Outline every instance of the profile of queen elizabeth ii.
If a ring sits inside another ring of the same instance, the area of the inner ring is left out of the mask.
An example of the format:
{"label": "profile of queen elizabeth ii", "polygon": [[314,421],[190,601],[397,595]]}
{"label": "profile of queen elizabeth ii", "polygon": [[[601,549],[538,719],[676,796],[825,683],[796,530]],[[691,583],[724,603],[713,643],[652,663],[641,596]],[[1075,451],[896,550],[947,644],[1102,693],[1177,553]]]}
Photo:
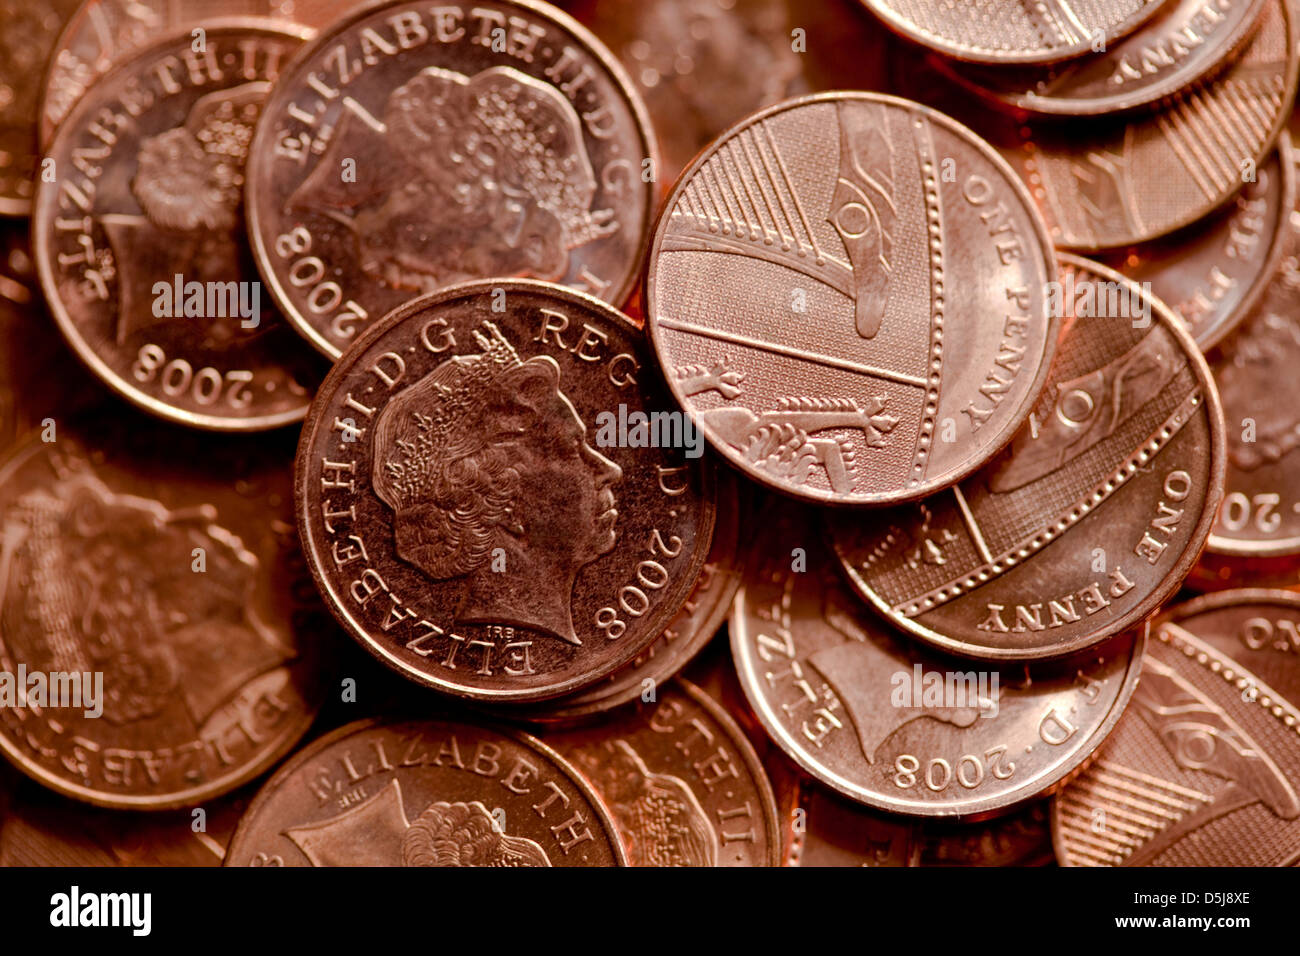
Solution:
{"label": "profile of queen elizabeth ii", "polygon": [[456,622],[505,624],[541,630],[579,646],[571,614],[572,591],[579,570],[614,549],[618,514],[612,486],[622,479],[622,469],[588,444],[584,422],[560,387],[560,367],[547,355],[522,360],[494,323],[486,322],[473,335],[482,352],[450,358],[394,398],[378,416],[374,430],[372,484],[378,497],[393,511],[396,554],[435,581],[465,579],[466,589],[455,616]]}

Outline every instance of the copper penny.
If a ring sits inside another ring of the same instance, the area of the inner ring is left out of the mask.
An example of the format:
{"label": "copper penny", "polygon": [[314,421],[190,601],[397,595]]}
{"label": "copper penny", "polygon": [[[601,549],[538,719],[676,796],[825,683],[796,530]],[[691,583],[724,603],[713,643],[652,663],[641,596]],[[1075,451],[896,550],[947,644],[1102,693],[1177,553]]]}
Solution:
{"label": "copper penny", "polygon": [[252,149],[249,174],[250,234],[259,266],[281,307],[302,334],[327,356],[336,357],[372,322],[417,294],[478,278],[516,276],[552,280],[619,304],[636,280],[656,202],[654,146],[644,107],[614,57],[580,25],[551,6],[526,0],[485,0],[470,7],[435,6],[403,0],[366,7],[322,32],[276,83]]}
{"label": "copper penny", "polygon": [[[293,529],[288,436],[270,436],[263,442],[199,435],[159,424],[145,428],[136,416],[113,410],[84,417],[54,415],[0,463],[0,504],[4,524],[0,608],[0,656],[13,699],[0,708],[0,751],[35,780],[68,796],[109,807],[152,809],[180,808],[227,792],[273,765],[309,727],[324,694],[321,659],[336,633],[314,592]],[[55,677],[70,695],[73,674],[80,676],[80,701],[36,697],[39,677],[49,698]],[[16,691],[25,670],[29,692],[25,704]]]}
{"label": "copper penny", "polygon": [[613,817],[632,866],[774,866],[780,864],[781,846],[775,800],[764,768],[741,730],[717,702],[691,683],[679,680],[659,685],[652,700],[620,709],[589,728],[547,732],[542,739],[575,765],[588,778]]}
{"label": "copper penny", "polygon": [[0,112],[0,216],[26,216],[30,212],[37,178],[40,172],[40,150],[37,139],[42,78],[61,29],[79,5],[80,0],[0,0]]}
{"label": "copper penny", "polygon": [[818,781],[857,801],[882,810],[916,816],[988,816],[1049,792],[1086,759],[1117,721],[1137,681],[1143,636],[1137,629],[1065,660],[1032,664],[981,665],[928,650],[894,631],[858,601],[842,582],[834,555],[819,539],[817,516],[806,509],[790,506],[765,517],[730,621],[732,650],[743,687],[760,720],[781,748]]}
{"label": "copper penny", "polygon": [[282,767],[259,792],[238,827],[225,861],[229,866],[470,866],[497,867],[625,865],[625,858],[614,824],[590,784],[552,749],[523,733],[444,721],[391,722],[367,720],[351,723],[315,741]]}
{"label": "copper penny", "polygon": [[533,709],[515,705],[509,714],[513,718],[548,722],[572,720],[614,708],[646,696],[673,677],[711,641],[725,621],[740,583],[740,566],[743,560],[738,544],[741,519],[740,490],[738,480],[726,472],[718,474],[715,527],[707,561],[681,609],[658,637],[637,657],[603,680],[577,693],[544,701]]}
{"label": "copper penny", "polygon": [[1300,553],[1300,412],[1296,409],[1300,397],[1295,370],[1300,350],[1300,211],[1292,211],[1286,219],[1286,252],[1261,301],[1243,324],[1210,355],[1211,367],[1223,400],[1229,451],[1225,496],[1207,546],[1217,554],[1254,558],[1281,557]]}
{"label": "copper penny", "polygon": [[86,0],[77,7],[65,25],[51,53],[39,119],[40,145],[48,146],[58,126],[78,99],[115,66],[131,58],[151,43],[173,33],[190,31],[196,27],[209,28],[213,22],[226,18],[263,18],[314,30],[338,17],[365,0]]}
{"label": "copper penny", "polygon": [[1259,169],[1256,176],[1227,207],[1210,217],[1164,238],[1116,252],[1098,259],[1137,282],[1150,284],[1151,291],[1177,314],[1202,349],[1206,351],[1223,339],[1250,313],[1275,276],[1284,249],[1289,220],[1296,201],[1294,158],[1289,136],[1284,132],[1279,139],[1279,147]]}
{"label": "copper penny", "polygon": [[301,45],[300,37],[268,27],[233,23],[206,30],[204,53],[195,52],[190,32],[151,46],[105,78],[72,110],[48,151],[57,175],[39,184],[32,231],[41,281],[61,330],[81,359],[119,394],[159,417],[205,429],[237,431],[263,429],[301,420],[310,402],[310,389],[323,373],[322,363],[279,316],[264,291],[243,242],[243,168],[260,106],[285,60]]}
{"label": "copper penny", "polygon": [[1125,716],[1088,769],[1060,793],[1053,805],[1053,835],[1060,864],[1075,866],[1283,866],[1300,864],[1300,607],[1300,594],[1254,589],[1222,592],[1180,605],[1156,621],[1143,661],[1141,682]]}
{"label": "copper penny", "polygon": [[1048,308],[1045,287],[1056,271],[1053,249],[1022,185],[982,141],[947,116],[907,101],[868,93],[833,93],[792,100],[750,117],[717,140],[680,179],[657,226],[647,278],[647,325],[674,394],[718,452],[752,478],[804,500],[840,504],[883,504],[915,499],[953,482],[984,463],[1015,433],[1043,385],[1058,327]]}
{"label": "copper penny", "polygon": [[[708,462],[674,446],[671,429],[627,429],[623,442],[609,420],[671,414],[639,329],[598,299],[546,282],[505,279],[466,284],[415,299],[371,328],[333,369],[320,390],[299,445],[296,489],[305,550],[327,603],[351,634],[375,656],[417,682],[466,697],[492,701],[542,699],[592,684],[645,651],[680,610],[707,559],[714,521],[713,480]],[[678,411],[676,436],[688,434]]]}
{"label": "copper penny", "polygon": [[999,64],[1046,63],[1091,53],[1130,33],[1159,11],[1165,0],[1102,0],[1080,3],[1075,0],[964,0],[957,2],[934,2],[930,0],[863,0],[868,8],[894,31],[911,40],[961,60]]}
{"label": "copper penny", "polygon": [[1026,424],[1003,455],[969,479],[916,505],[870,516],[843,516],[828,524],[853,587],[896,625],[943,650],[987,659],[1030,659],[1057,656],[1087,648],[1139,623],[1177,590],[1205,543],[1223,492],[1226,453],[1223,414],[1204,357],[1173,314],[1129,280],[1088,260],[1063,256],[1060,286],[1065,326],[1047,387]]}
{"label": "copper penny", "polygon": [[1067,116],[1108,114],[1159,103],[1221,67],[1247,41],[1268,0],[1167,0],[1156,15],[1138,30],[1093,55],[1076,58],[1048,66],[1013,69],[961,65],[934,57],[935,66],[949,71],[976,90],[1013,107],[1036,113]]}

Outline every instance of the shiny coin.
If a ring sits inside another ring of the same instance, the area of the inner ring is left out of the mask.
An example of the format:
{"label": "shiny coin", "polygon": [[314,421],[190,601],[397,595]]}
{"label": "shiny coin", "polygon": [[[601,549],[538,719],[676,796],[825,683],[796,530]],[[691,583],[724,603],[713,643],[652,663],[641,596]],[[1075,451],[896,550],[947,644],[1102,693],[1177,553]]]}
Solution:
{"label": "shiny coin", "polygon": [[1103,50],[1134,29],[1158,11],[1165,0],[1102,0],[1080,3],[1075,0],[962,0],[955,2],[934,2],[930,0],[864,0],[868,8],[892,29],[907,38],[958,59],[999,64],[1046,63]]}
{"label": "shiny coin", "polygon": [[261,104],[285,60],[300,46],[301,38],[272,28],[228,24],[207,29],[204,53],[195,53],[189,32],[149,48],[104,79],[72,110],[48,152],[58,175],[40,182],[32,231],[41,281],[61,330],[82,360],[118,393],[156,415],[198,428],[235,431],[263,429],[302,419],[310,402],[310,389],[322,375],[322,363],[279,316],[258,280],[243,239],[244,165]]}
{"label": "shiny coin", "polygon": [[434,6],[408,0],[368,7],[322,33],[277,83],[259,128],[249,170],[250,233],[259,266],[280,306],[303,335],[325,354],[335,358],[376,319],[418,294],[476,278],[517,276],[551,280],[620,304],[636,279],[656,201],[656,158],[644,108],[612,55],[587,31],[555,8],[525,0],[486,0],[471,7]]}
{"label": "shiny coin", "polygon": [[834,556],[820,541],[816,515],[790,505],[767,517],[752,554],[731,620],[732,650],[743,687],[760,720],[782,749],[817,780],[862,803],[883,810],[917,816],[990,815],[1050,791],[1088,757],[1118,719],[1136,683],[1143,639],[1136,630],[1061,662],[994,666],[934,653],[899,635],[860,603],[842,583]]}
{"label": "shiny coin", "polygon": [[1223,414],[1204,357],[1170,310],[1118,274],[1082,259],[1063,256],[1058,298],[1067,311],[1061,344],[1043,396],[1008,450],[971,478],[913,506],[867,516],[838,516],[829,529],[854,588],[900,628],[947,651],[990,659],[1033,659],[1079,651],[1138,624],[1176,590],[1204,545],[1223,493],[1225,454]]}
{"label": "shiny coin", "polygon": [[1284,866],[1300,864],[1300,644],[1300,596],[1287,592],[1242,589],[1200,598],[1172,610],[1155,623],[1142,665],[1141,682],[1124,717],[1091,766],[1059,794],[1053,806],[1053,835],[1060,863],[1078,866]]}
{"label": "shiny coin", "polygon": [[951,72],[980,92],[1015,107],[1037,113],[1066,116],[1107,114],[1136,108],[1167,99],[1216,70],[1247,41],[1268,0],[1166,0],[1160,11],[1137,31],[1099,52],[1049,66],[1018,69],[965,66],[935,57],[935,65]]}
{"label": "shiny coin", "polygon": [[1219,554],[1258,558],[1279,557],[1300,553],[1300,403],[1300,386],[1294,371],[1300,358],[1300,211],[1287,217],[1286,254],[1257,307],[1232,336],[1210,355],[1211,367],[1223,401],[1229,452],[1225,497],[1209,540],[1209,549]]}
{"label": "shiny coin", "polygon": [[472,866],[495,867],[598,866],[624,865],[625,859],[615,826],[589,784],[553,750],[525,734],[442,721],[380,722],[354,722],[319,739],[289,761],[259,792],[236,831],[225,864],[233,866]]}
{"label": "shiny coin", "polygon": [[1250,313],[1274,277],[1283,252],[1290,216],[1295,204],[1295,159],[1288,134],[1281,134],[1279,146],[1235,200],[1218,213],[1165,238],[1115,252],[1098,259],[1137,282],[1149,284],[1152,292],[1178,315],[1203,351],[1219,342]]}
{"label": "shiny coin", "polygon": [[674,681],[657,686],[651,700],[621,709],[588,728],[548,732],[541,738],[577,767],[587,777],[614,818],[632,866],[772,866],[780,864],[780,840],[775,800],[763,767],[740,728],[713,699],[687,681]]}
{"label": "shiny coin", "polygon": [[41,172],[40,153],[37,138],[41,91],[41,80],[62,27],[79,5],[79,0],[0,0],[0,158],[0,216],[26,216],[30,212],[37,179]]}
{"label": "shiny coin", "polygon": [[[137,416],[117,410],[84,419],[52,417],[0,463],[0,507],[3,511],[2,614],[0,618],[0,751],[28,775],[63,794],[108,807],[154,809],[184,807],[231,790],[275,764],[308,729],[323,696],[320,657],[336,634],[313,592],[293,528],[289,459],[292,449],[282,437],[259,444],[142,423]],[[26,705],[17,694],[26,674]]]}
{"label": "shiny coin", "polygon": [[984,143],[948,117],[910,102],[873,94],[837,92],[790,101],[743,121],[702,154],[678,182],[656,229],[647,282],[648,328],[674,394],[715,448],[744,473],[770,487],[812,501],[841,504],[881,504],[914,499],[953,482],[985,462],[1013,435],[1043,386],[1058,327],[1049,311],[1045,287],[1057,270],[1049,241],[1023,187]]}
{"label": "shiny coin", "polygon": [[[707,559],[714,521],[712,473],[699,456],[703,441],[680,412],[669,413],[641,333],[614,309],[589,296],[532,279],[469,283],[414,300],[376,324],[332,371],[322,386],[299,445],[297,491],[306,552],[328,603],[347,629],[373,654],[415,681],[459,695],[494,701],[551,698],[595,682],[644,652],[680,610]],[[637,422],[654,414],[654,428]]]}

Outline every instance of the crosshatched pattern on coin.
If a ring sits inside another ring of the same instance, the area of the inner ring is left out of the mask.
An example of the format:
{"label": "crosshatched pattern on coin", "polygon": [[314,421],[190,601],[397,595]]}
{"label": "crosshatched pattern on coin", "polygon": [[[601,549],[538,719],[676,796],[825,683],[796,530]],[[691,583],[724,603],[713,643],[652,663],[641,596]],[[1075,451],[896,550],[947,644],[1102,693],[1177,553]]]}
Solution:
{"label": "crosshatched pattern on coin", "polygon": [[414,295],[482,277],[513,276],[551,280],[620,304],[635,281],[655,204],[655,152],[645,110],[614,59],[586,30],[553,7],[521,1],[487,0],[469,7],[397,3],[358,13],[318,36],[273,91],[255,142],[250,169],[250,233],[258,262],[280,306],[305,336],[324,353],[335,358],[370,324]]}
{"label": "crosshatched pattern on coin", "polygon": [[948,650],[992,659],[1049,657],[1090,646],[1137,623],[1177,588],[1204,544],[1222,493],[1225,461],[1223,416],[1204,358],[1169,310],[1118,274],[1079,258],[1062,259],[1061,300],[1070,310],[1046,391],[1007,450],[970,478],[920,503],[868,516],[838,516],[827,524],[855,588],[901,627]]}
{"label": "crosshatched pattern on coin", "polygon": [[[856,800],[883,810],[920,816],[991,814],[1047,792],[1086,759],[1118,719],[1137,680],[1142,635],[1133,630],[1082,654],[1060,661],[985,666],[922,648],[875,615],[845,585],[830,549],[818,539],[817,516],[807,508],[788,506],[768,515],[752,552],[731,621],[732,651],[745,693],[767,732],[791,758],[822,782]],[[801,549],[803,563],[792,560],[794,548]]]}
{"label": "crosshatched pattern on coin", "polygon": [[1093,51],[1131,31],[1156,12],[1166,0],[954,0],[865,0],[868,7],[901,34],[959,59],[999,63],[1048,62]]}
{"label": "crosshatched pattern on coin", "polygon": [[1053,834],[1060,863],[1077,866],[1274,866],[1300,863],[1300,659],[1285,634],[1296,632],[1297,596],[1286,592],[1226,591],[1176,608],[1155,624],[1142,666],[1142,678],[1129,709],[1093,764],[1057,796],[1053,808]]}
{"label": "crosshatched pattern on coin", "polygon": [[914,499],[973,470],[1009,439],[1043,381],[1055,340],[1055,322],[1047,310],[1046,283],[1055,273],[1054,256],[1027,195],[1005,166],[965,128],[925,107],[888,97],[840,93],[790,101],[750,118],[723,136],[679,181],[656,230],[647,288],[649,329],[673,390],[717,450],[752,477],[781,491],[822,502],[866,504]]}

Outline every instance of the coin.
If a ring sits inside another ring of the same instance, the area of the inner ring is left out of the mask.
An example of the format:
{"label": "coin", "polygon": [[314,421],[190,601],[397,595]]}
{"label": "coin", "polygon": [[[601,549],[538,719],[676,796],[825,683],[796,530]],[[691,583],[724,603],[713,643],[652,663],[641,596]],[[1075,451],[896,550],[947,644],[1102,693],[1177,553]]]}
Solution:
{"label": "coin", "polygon": [[1027,424],[999,458],[966,481],[914,505],[868,516],[840,516],[828,525],[853,587],[894,624],[940,649],[987,659],[1036,659],[1080,651],[1139,623],[1177,590],[1205,543],[1223,492],[1226,453],[1223,414],[1205,359],[1171,311],[1124,277],[1087,260],[1064,255],[1057,299],[1066,312],[1063,335],[1048,383]]}
{"label": "coin", "polygon": [[1099,753],[1095,762],[1054,800],[1052,824],[1058,859],[1062,865],[1271,866],[1300,864],[1300,664],[1300,596],[1289,592],[1241,589],[1200,598],[1173,609],[1157,621],[1142,664],[1142,680],[1126,715]]}
{"label": "coin", "polygon": [[113,67],[127,60],[153,42],[172,33],[210,27],[213,21],[228,18],[265,18],[312,29],[326,24],[363,0],[87,0],[75,8],[51,50],[39,120],[39,137],[42,147],[49,146],[55,131],[75,102]]}
{"label": "coin", "polygon": [[1098,260],[1140,283],[1148,283],[1152,292],[1176,313],[1204,351],[1221,341],[1254,307],[1273,278],[1282,255],[1288,221],[1295,204],[1295,156],[1285,131],[1279,139],[1279,147],[1231,204],[1219,212],[1168,237],[1109,254]]}
{"label": "coin", "polygon": [[1021,68],[967,66],[934,56],[933,63],[973,89],[1005,104],[1035,113],[1066,116],[1110,114],[1164,101],[1221,67],[1247,40],[1260,19],[1266,0],[1168,0],[1154,17],[1133,33],[1093,54],[1046,66]]}
{"label": "coin", "polygon": [[1041,120],[995,122],[986,110],[979,131],[993,142],[1028,184],[1057,245],[1080,251],[1095,251],[1148,241],[1193,223],[1230,200],[1265,161],[1292,109],[1300,60],[1300,43],[1288,0],[1269,0],[1260,25],[1235,62],[1207,82],[1188,87],[1159,109],[1149,113],[1064,123]]}
{"label": "coin", "polygon": [[738,481],[726,473],[719,473],[718,478],[715,527],[707,561],[681,609],[659,636],[638,656],[605,679],[577,693],[544,701],[531,709],[516,704],[509,713],[512,718],[549,722],[568,721],[614,708],[644,697],[669,680],[712,640],[728,616],[733,598],[740,582],[739,526],[741,522],[740,489]]}
{"label": "coin", "polygon": [[134,414],[113,408],[83,417],[53,415],[0,462],[0,503],[4,527],[0,583],[0,701],[0,751],[24,772],[51,789],[87,802],[116,808],[165,809],[186,806],[227,792],[273,765],[309,727],[324,694],[321,659],[336,636],[312,588],[293,529],[288,435],[260,443],[143,424]]}
{"label": "coin", "polygon": [[1009,2],[998,0],[935,3],[930,0],[864,0],[867,6],[887,26],[904,37],[958,59],[999,64],[1046,63],[1103,50],[1156,14],[1166,0],[1104,0],[1082,3],[1071,0],[1037,0]]}
{"label": "coin", "polygon": [[392,722],[367,720],[351,723],[315,741],[282,767],[260,791],[237,828],[225,862],[231,866],[624,866],[626,862],[613,822],[588,783],[552,749],[526,734],[439,720]]}
{"label": "coin", "polygon": [[548,5],[521,0],[486,0],[469,8],[427,5],[407,0],[367,7],[323,31],[276,84],[254,142],[249,172],[250,234],[259,266],[280,307],[303,335],[325,354],[336,358],[370,323],[414,296],[478,277],[519,276],[555,281],[617,304],[625,298],[637,275],[655,205],[656,155],[644,107],[612,55],[578,23]]}
{"label": "coin", "polygon": [[816,513],[790,506],[765,517],[731,619],[732,652],[744,691],[767,731],[791,758],[820,782],[857,801],[881,810],[917,816],[989,816],[1048,792],[1086,759],[1118,720],[1137,680],[1144,635],[1136,629],[1066,660],[1032,664],[981,665],[933,652],[903,638],[859,603],[842,583],[834,556],[819,539]]}
{"label": "coin", "polygon": [[[534,700],[563,694],[599,680],[646,650],[681,609],[707,558],[714,520],[712,476],[697,432],[691,456],[689,422],[669,411],[641,333],[615,310],[590,296],[537,280],[500,280],[464,284],[414,300],[369,329],[325,379],[300,440],[296,489],[305,550],[327,603],[351,634],[375,656],[419,683],[480,701]],[[654,428],[635,423],[654,414]]]}
{"label": "coin", "polygon": [[1044,290],[1057,269],[1049,241],[1021,184],[980,140],[949,117],[907,101],[875,94],[833,93],[792,100],[750,117],[717,140],[678,181],[655,231],[646,286],[648,330],[675,395],[717,451],[751,478],[801,499],[836,504],[881,504],[914,499],[960,479],[991,457],[1023,422],[1044,381],[1057,333]]}
{"label": "coin", "polygon": [[619,709],[588,728],[549,731],[541,738],[577,767],[592,784],[616,823],[631,866],[779,866],[781,848],[775,800],[763,767],[741,730],[718,703],[688,681],[676,680],[658,686],[651,700]]}
{"label": "coin", "polygon": [[33,80],[42,77],[60,30],[79,4],[79,0],[0,0],[0,69],[0,216],[26,216],[30,213],[35,180],[40,170],[40,153],[37,141],[37,128],[41,85]]}
{"label": "coin", "polygon": [[249,140],[264,99],[284,60],[301,44],[298,36],[260,25],[213,25],[205,33],[204,52],[195,52],[190,33],[161,41],[106,77],[72,110],[48,151],[56,175],[41,182],[35,202],[33,236],[41,282],[61,329],[80,358],[119,394],[159,417],[204,429],[239,431],[270,428],[302,419],[310,402],[309,389],[323,374],[320,359],[302,343],[265,298],[242,240],[242,187]]}
{"label": "coin", "polygon": [[1207,548],[1218,554],[1257,558],[1281,557],[1300,553],[1300,426],[1294,370],[1300,351],[1300,213],[1297,209],[1285,218],[1286,252],[1253,313],[1209,358],[1223,401],[1229,449],[1226,491]]}

